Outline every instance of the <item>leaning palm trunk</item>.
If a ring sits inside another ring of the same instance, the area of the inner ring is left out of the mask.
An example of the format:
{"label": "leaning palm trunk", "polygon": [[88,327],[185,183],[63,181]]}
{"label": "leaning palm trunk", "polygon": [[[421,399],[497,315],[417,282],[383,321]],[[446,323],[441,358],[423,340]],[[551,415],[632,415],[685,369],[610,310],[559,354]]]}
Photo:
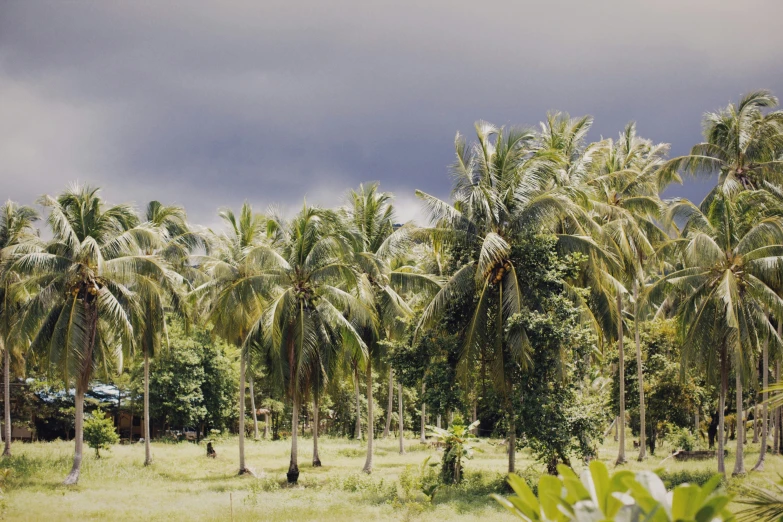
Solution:
{"label": "leaning palm trunk", "polygon": [[246,357],[244,353],[241,353],[240,358],[240,386],[239,390],[240,394],[239,401],[239,474],[241,475],[247,472],[245,465],[245,449],[244,445],[245,441],[245,401],[246,373]]}
{"label": "leaning palm trunk", "polygon": [[732,476],[743,475],[746,473],[744,465],[744,441],[746,434],[745,418],[743,412],[742,389],[742,377],[740,355],[738,350],[736,356],[735,379],[737,418],[737,433],[736,442],[737,444],[735,464]]}
{"label": "leaning palm trunk", "polygon": [[646,419],[645,407],[644,384],[641,349],[640,344],[639,321],[638,288],[638,281],[634,281],[634,317],[635,339],[635,345],[637,368],[637,374],[639,390],[640,437],[639,444],[640,448],[638,460],[641,461],[646,458]]}
{"label": "leaning palm trunk", "polygon": [[[774,408],[772,413],[773,423],[773,441],[772,454],[777,456],[780,452],[780,434],[781,420],[780,415],[781,411],[781,407]],[[780,382],[780,362],[779,360],[775,362],[775,383]],[[780,336],[781,325],[783,327],[783,323],[779,323],[778,331]]]}
{"label": "leaning palm trunk", "polygon": [[399,440],[399,451],[400,455],[405,454],[404,445],[404,428],[403,405],[403,389],[401,381],[398,385],[398,418]]}
{"label": "leaning palm trunk", "polygon": [[358,364],[354,364],[354,369],[355,396],[356,410],[356,420],[354,438],[357,440],[361,440],[362,436],[361,427],[361,413],[360,396],[359,381]]}
{"label": "leaning palm trunk", "polygon": [[319,411],[317,394],[314,393],[313,406],[313,458],[312,463],[313,467],[321,467],[321,461],[319,456],[318,447],[319,423]]}
{"label": "leaning palm trunk", "polygon": [[367,389],[368,411],[367,434],[367,457],[362,471],[368,474],[372,473],[373,463],[373,452],[374,428],[372,379],[372,362],[371,358],[368,358],[367,363]]}
{"label": "leaning palm trunk", "polygon": [[[144,426],[145,461],[143,465],[147,466],[151,464],[152,460],[150,440],[150,419],[149,396],[149,368],[150,364],[149,357],[149,349],[147,348],[144,352],[144,395],[143,404]],[[131,430],[133,429],[131,425]]]}
{"label": "leaning palm trunk", "polygon": [[761,445],[759,458],[756,464],[753,468],[754,471],[760,471],[764,469],[767,448],[768,434],[768,405],[767,407],[768,394],[767,390],[769,385],[768,380],[768,348],[769,340],[767,336],[763,344],[762,351],[762,385],[763,389],[762,402],[761,425]]}
{"label": "leaning palm trunk", "polygon": [[7,344],[3,347],[4,357],[4,366],[3,370],[4,376],[4,424],[5,437],[3,456],[11,457],[11,415],[10,384],[10,348]]}
{"label": "leaning palm trunk", "polygon": [[299,402],[298,398],[294,398],[292,412],[292,428],[291,433],[292,437],[291,454],[289,468],[287,475],[288,483],[293,484],[297,483],[299,475],[298,462],[298,435],[299,413]]}
{"label": "leaning palm trunk", "polygon": [[619,360],[618,371],[619,393],[619,410],[618,424],[617,428],[619,433],[619,448],[616,464],[623,464],[626,462],[625,451],[625,385],[624,362],[624,346],[622,318],[622,296],[618,289],[616,301],[618,316],[618,354]]}
{"label": "leaning palm trunk", "polygon": [[83,451],[84,396],[88,387],[92,371],[93,353],[96,338],[98,317],[97,312],[97,302],[88,295],[82,301],[87,321],[87,334],[85,338],[85,350],[81,363],[80,373],[76,384],[75,405],[75,447],[73,467],[64,481],[64,485],[75,485],[79,480]]}
{"label": "leaning palm trunk", "polygon": [[253,421],[254,429],[254,438],[256,441],[259,437],[258,421],[255,401],[253,381],[252,374],[249,379],[249,390]]}
{"label": "leaning palm trunk", "polygon": [[387,414],[385,428],[383,434],[383,438],[388,438],[390,434],[391,426],[391,421],[393,406],[393,397],[394,393],[393,378],[393,370],[390,366],[389,370],[388,385],[389,383],[388,389]]}
{"label": "leaning palm trunk", "polygon": [[426,404],[424,400],[424,396],[426,389],[424,380],[422,380],[421,412],[420,431],[420,443],[426,443],[426,435],[425,431],[426,419]]}

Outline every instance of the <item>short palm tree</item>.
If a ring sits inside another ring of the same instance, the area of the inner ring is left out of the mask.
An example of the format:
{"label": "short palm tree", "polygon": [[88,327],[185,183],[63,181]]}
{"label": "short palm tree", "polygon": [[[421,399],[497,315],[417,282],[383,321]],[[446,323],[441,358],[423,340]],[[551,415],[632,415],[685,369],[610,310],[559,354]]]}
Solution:
{"label": "short palm tree", "polygon": [[292,403],[292,442],[288,478],[289,483],[298,482],[298,427],[300,406],[315,383],[318,388],[327,384],[342,349],[353,352],[358,361],[367,357],[367,346],[359,333],[361,328],[376,328],[377,320],[371,306],[356,293],[361,282],[350,264],[352,251],[340,217],[332,211],[306,205],[290,222],[275,216],[267,218],[266,227],[269,245],[261,247],[258,255],[266,280],[268,300],[262,312],[254,316],[250,336],[254,339],[261,338],[270,375],[281,383]]}
{"label": "short palm tree", "polygon": [[[682,267],[664,276],[650,288],[649,296],[654,302],[663,300],[664,292],[674,291],[681,297],[676,311],[683,337],[684,361],[703,365],[711,375],[716,370],[720,377],[718,452],[718,472],[725,473],[723,453],[725,403],[728,386],[729,367],[733,359],[736,384],[736,405],[738,413],[743,411],[742,392],[743,375],[752,367],[765,339],[769,338],[774,347],[780,346],[780,339],[769,319],[768,310],[778,317],[783,315],[783,300],[774,291],[780,284],[783,271],[783,220],[777,212],[770,213],[771,197],[764,191],[746,191],[731,197],[722,193],[716,194],[704,212],[686,200],[674,201],[668,216],[670,221],[684,222],[681,237],[676,240]],[[738,429],[737,454],[733,474],[745,473],[743,451],[744,429]]]}
{"label": "short palm tree", "polygon": [[11,335],[12,328],[19,304],[13,295],[11,285],[19,282],[15,274],[8,269],[16,258],[22,253],[25,245],[35,238],[34,222],[39,219],[38,213],[30,207],[19,205],[12,201],[7,201],[0,209],[0,347],[3,351],[4,411],[4,447],[3,456],[11,456],[11,441],[10,380],[11,350],[21,350],[22,346],[14,346],[14,340],[19,338]]}
{"label": "short palm tree", "polygon": [[48,221],[53,237],[42,249],[22,255],[10,268],[24,278],[28,289],[36,291],[25,307],[19,331],[32,335],[31,349],[43,352],[53,366],[59,369],[66,384],[75,381],[75,450],[73,466],[64,484],[75,484],[79,477],[83,452],[84,397],[96,366],[115,364],[121,369],[123,354],[133,347],[133,315],[139,311],[136,296],[129,289],[142,278],[158,281],[164,277],[165,267],[156,256],[145,256],[142,251],[156,244],[158,237],[156,232],[140,225],[133,208],[127,205],[107,206],[100,197],[98,189],[85,186],[74,186],[57,197],[44,196],[40,203],[49,210]]}

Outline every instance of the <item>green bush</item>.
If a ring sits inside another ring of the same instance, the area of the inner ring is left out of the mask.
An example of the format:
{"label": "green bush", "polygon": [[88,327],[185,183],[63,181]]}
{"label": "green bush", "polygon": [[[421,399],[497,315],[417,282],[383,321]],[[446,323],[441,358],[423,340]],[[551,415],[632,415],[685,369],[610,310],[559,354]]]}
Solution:
{"label": "green bush", "polygon": [[112,419],[106,417],[103,411],[97,410],[84,421],[84,439],[90,447],[94,448],[96,452],[96,457],[100,458],[99,449],[110,449],[111,445],[115,444],[119,442],[119,436],[116,431]]}
{"label": "green bush", "polygon": [[684,483],[694,484],[702,486],[708,482],[716,473],[712,470],[707,468],[696,470],[684,470],[674,471],[656,470],[656,473],[664,483],[668,490]]}
{"label": "green bush", "polygon": [[692,451],[696,449],[697,441],[696,437],[690,430],[683,428],[673,427],[667,436],[667,440],[674,449],[688,451]]}

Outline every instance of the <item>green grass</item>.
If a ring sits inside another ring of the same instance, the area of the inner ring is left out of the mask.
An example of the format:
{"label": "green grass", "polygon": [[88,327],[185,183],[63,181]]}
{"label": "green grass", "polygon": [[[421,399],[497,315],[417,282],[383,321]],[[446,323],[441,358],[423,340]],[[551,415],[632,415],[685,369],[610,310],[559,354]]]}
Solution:
{"label": "green grass", "polygon": [[[477,445],[474,459],[466,462],[466,481],[460,486],[439,489],[432,503],[421,497],[406,495],[399,483],[400,475],[413,473],[428,456],[438,462],[441,453],[421,446],[415,438],[405,442],[413,451],[399,456],[396,440],[378,440],[372,476],[360,473],[364,462],[363,444],[350,440],[321,438],[319,446],[323,468],[311,468],[311,439],[304,439],[300,445],[300,485],[292,488],[285,484],[290,442],[247,441],[247,462],[257,477],[237,476],[237,451],[235,437],[217,442],[218,459],[206,459],[204,447],[191,444],[153,444],[154,465],[143,467],[144,445],[116,446],[96,460],[92,451],[86,454],[79,486],[66,488],[60,484],[70,468],[73,445],[65,442],[13,444],[14,457],[0,461],[0,468],[11,468],[0,507],[6,520],[232,520],[251,520],[291,521],[310,520],[338,520],[342,522],[376,520],[453,520],[458,521],[513,520],[487,496],[501,488],[507,458],[503,447],[486,441]],[[678,463],[672,459],[661,462],[668,452],[662,447],[659,454],[642,463],[635,461],[636,451],[629,449],[627,469],[662,469],[672,481],[697,480],[715,469],[715,461]],[[763,483],[783,472],[783,457],[769,456],[765,472],[751,474],[745,481]],[[530,477],[544,469],[532,461],[526,452],[518,453],[518,468]],[[599,452],[599,458],[612,464],[618,450],[611,437]],[[747,444],[746,463],[749,470],[758,458],[758,445]],[[728,491],[739,492],[740,479],[727,480]],[[727,470],[733,467],[734,443],[730,443]]]}

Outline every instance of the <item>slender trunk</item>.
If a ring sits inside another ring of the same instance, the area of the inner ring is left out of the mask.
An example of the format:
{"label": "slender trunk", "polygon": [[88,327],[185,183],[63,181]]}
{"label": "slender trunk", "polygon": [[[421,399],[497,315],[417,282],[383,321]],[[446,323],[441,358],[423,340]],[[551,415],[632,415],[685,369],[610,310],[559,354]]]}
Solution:
{"label": "slender trunk", "polygon": [[299,476],[298,459],[298,434],[299,412],[299,405],[298,398],[295,398],[293,402],[292,415],[292,428],[291,433],[292,437],[291,446],[291,452],[289,468],[287,475],[288,484],[296,484]]}
{"label": "slender trunk", "polygon": [[425,383],[423,378],[422,381],[422,385],[421,408],[420,436],[420,442],[426,443],[426,404],[424,398],[426,388]]}
{"label": "slender trunk", "polygon": [[254,382],[252,374],[249,379],[249,390],[251,406],[254,429],[254,438],[256,441],[259,437],[258,421],[255,401],[254,390]]}
{"label": "slender trunk", "polygon": [[768,439],[768,423],[769,419],[767,402],[768,398],[768,394],[767,390],[769,385],[768,378],[769,371],[768,362],[768,350],[769,338],[767,337],[763,343],[762,352],[762,385],[763,389],[762,394],[761,429],[761,445],[759,459],[753,469],[757,471],[763,470],[766,456]]}
{"label": "slender trunk", "polygon": [[356,414],[356,421],[354,437],[357,440],[361,440],[362,436],[361,425],[361,411],[360,396],[359,379],[359,375],[358,364],[354,364],[354,374],[355,392]]}
{"label": "slender trunk", "polygon": [[3,371],[4,377],[4,432],[5,439],[3,456],[10,457],[11,455],[11,409],[10,386],[10,347],[7,343],[4,347],[4,366]]}
{"label": "slender trunk", "polygon": [[75,397],[75,449],[73,465],[71,470],[64,482],[65,485],[73,485],[77,483],[80,475],[80,470],[83,453],[83,432],[84,410],[84,399],[85,391],[81,387],[77,385]]}
{"label": "slender trunk", "polygon": [[736,353],[735,370],[736,403],[737,413],[737,437],[736,444],[737,444],[735,465],[732,475],[743,475],[746,473],[744,465],[744,442],[746,433],[743,410],[742,391],[742,375],[739,349]]}
{"label": "slender trunk", "polygon": [[615,418],[613,422],[614,432],[614,440],[616,443],[619,439],[619,432],[618,428],[619,422],[619,416]]}
{"label": "slender trunk", "polygon": [[718,448],[717,452],[718,468],[718,473],[725,474],[725,458],[724,454],[725,440],[725,404],[728,387],[728,367],[726,341],[723,342],[721,357],[721,383],[719,395],[718,416]]}
{"label": "slender trunk", "polygon": [[694,416],[694,434],[697,438],[698,440],[700,437],[700,416],[698,411],[697,411]]}
{"label": "slender trunk", "polygon": [[509,413],[509,424],[507,436],[508,444],[508,473],[515,473],[515,456],[516,450],[515,443],[516,445],[515,421],[513,411]]}
{"label": "slender trunk", "polygon": [[362,471],[368,474],[372,473],[373,463],[373,452],[374,430],[373,402],[372,379],[372,359],[368,356],[366,373],[367,385],[368,414],[367,431],[367,457]]}
{"label": "slender trunk", "polygon": [[393,370],[391,366],[389,369],[388,384],[389,382],[388,391],[387,414],[385,428],[383,434],[383,438],[388,438],[390,434],[392,416],[394,388],[393,383]]}
{"label": "slender trunk", "polygon": [[404,437],[403,394],[403,387],[401,381],[398,385],[398,419],[399,441],[399,451],[400,455],[405,454],[404,445]]}
{"label": "slender trunk", "polygon": [[134,427],[133,423],[134,419],[134,409],[135,403],[132,391],[129,391],[130,395],[130,428],[129,443],[132,444],[133,442],[133,437]]}
{"label": "slender trunk", "polygon": [[616,303],[618,315],[618,352],[619,360],[618,371],[619,393],[619,420],[618,424],[619,442],[618,456],[616,461],[617,465],[626,463],[625,450],[625,401],[624,346],[622,316],[622,295],[618,289],[616,299]]}
{"label": "slender trunk", "polygon": [[264,428],[263,437],[264,439],[268,439],[269,433],[269,428],[270,418],[269,413],[265,413],[264,416],[264,420],[265,424]]}
{"label": "slender trunk", "polygon": [[436,427],[439,429],[441,429],[441,415],[440,412],[437,416],[436,423]]}
{"label": "slender trunk", "polygon": [[147,347],[144,352],[144,397],[143,401],[144,429],[145,458],[144,465],[147,466],[152,464],[150,433],[150,419],[149,396],[149,369],[150,365],[149,354],[149,347]]}
{"label": "slender trunk", "polygon": [[646,419],[645,406],[644,383],[640,342],[639,324],[638,287],[638,281],[634,281],[634,317],[635,339],[635,345],[639,391],[640,434],[639,443],[640,448],[638,460],[640,461],[646,459]]}
{"label": "slender trunk", "polygon": [[246,389],[246,355],[241,352],[240,359],[240,372],[239,405],[239,474],[241,475],[247,472],[245,465],[245,399]]}
{"label": "slender trunk", "polygon": [[318,398],[316,392],[313,395],[313,423],[312,427],[313,437],[313,459],[312,463],[313,467],[321,467],[321,461],[319,456],[318,447],[319,423],[319,413]]}
{"label": "slender trunk", "polygon": [[761,430],[759,406],[755,397],[754,398],[754,402],[753,411],[754,415],[753,424],[753,436],[752,443],[759,443],[759,435]]}

